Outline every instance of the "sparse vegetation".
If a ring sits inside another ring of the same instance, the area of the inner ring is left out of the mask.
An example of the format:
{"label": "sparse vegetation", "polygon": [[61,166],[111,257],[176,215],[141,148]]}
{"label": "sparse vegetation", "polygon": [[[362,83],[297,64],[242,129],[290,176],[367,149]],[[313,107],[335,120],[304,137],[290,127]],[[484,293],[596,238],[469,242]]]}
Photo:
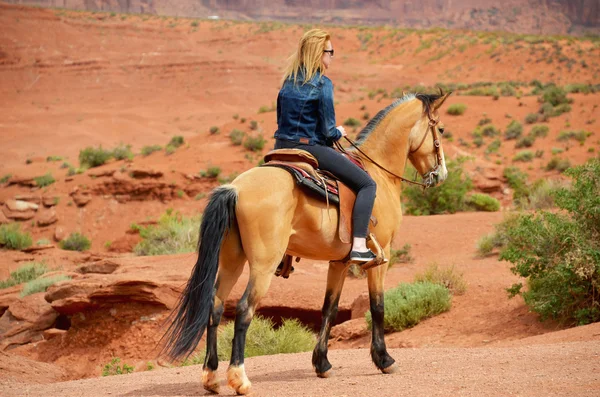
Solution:
{"label": "sparse vegetation", "polygon": [[457,104],[453,104],[449,106],[448,105],[447,112],[448,114],[453,115],[460,115],[464,114],[467,108],[466,104],[458,103]]}
{"label": "sparse vegetation", "polygon": [[170,141],[167,145],[165,149],[167,155],[173,154],[175,151],[185,143],[183,136],[173,136]]}
{"label": "sparse vegetation", "polygon": [[80,167],[84,169],[87,168],[91,168],[100,166],[106,163],[113,155],[111,151],[103,149],[101,146],[97,148],[87,147],[79,152],[79,157]]}
{"label": "sparse vegetation", "polygon": [[16,250],[21,250],[30,247],[33,243],[32,237],[29,233],[20,231],[20,224],[16,223],[9,224],[0,225],[0,247],[5,249]]}
{"label": "sparse vegetation", "polygon": [[344,126],[353,127],[357,127],[361,125],[361,122],[355,118],[351,118],[353,117],[346,119],[343,124]]}
{"label": "sparse vegetation", "polygon": [[61,281],[70,280],[71,277],[64,275],[57,275],[52,277],[42,278],[38,278],[34,280],[27,282],[23,288],[20,296],[23,297],[36,293],[40,292],[44,292],[51,286]]}
{"label": "sparse vegetation", "polygon": [[536,138],[545,137],[546,137],[549,131],[549,127],[545,125],[537,125],[533,126],[530,132],[530,135]]}
{"label": "sparse vegetation", "polygon": [[238,146],[242,144],[244,136],[245,135],[243,131],[236,129],[234,129],[230,132],[229,137],[230,139],[233,144],[233,145]]}
{"label": "sparse vegetation", "polygon": [[134,156],[133,152],[131,150],[131,145],[120,144],[120,145],[115,148],[112,152],[112,156],[117,160],[133,160]]}
{"label": "sparse vegetation", "polygon": [[221,171],[220,167],[216,166],[211,166],[205,171],[200,171],[200,173],[199,173],[201,177],[212,178],[216,178],[220,175]]}
{"label": "sparse vegetation", "polygon": [[[385,304],[384,311],[384,330],[388,332],[397,332],[414,326],[422,320],[436,315],[449,310],[451,306],[451,296],[449,290],[441,285],[429,282],[418,282],[410,284],[404,283],[396,287],[385,292],[384,297]],[[370,329],[372,326],[371,311],[366,313],[366,319]]]}
{"label": "sparse vegetation", "polygon": [[59,244],[60,248],[64,250],[77,251],[83,251],[87,250],[91,247],[91,243],[89,239],[79,232],[75,232],[70,234],[68,238],[62,240]]}
{"label": "sparse vegetation", "polygon": [[570,130],[568,131],[561,131],[557,139],[560,141],[575,140],[579,142],[579,143],[583,145],[588,136],[592,134],[583,130],[573,131],[574,130]]}
{"label": "sparse vegetation", "polygon": [[505,131],[504,137],[508,140],[512,139],[516,139],[520,137],[522,133],[523,129],[522,124],[515,120],[512,120],[508,125]]}
{"label": "sparse vegetation", "polygon": [[44,274],[48,271],[47,266],[42,262],[28,262],[14,271],[10,273],[10,277],[8,279],[0,281],[0,289],[3,289],[34,280]]}
{"label": "sparse vegetation", "polygon": [[522,150],[524,151],[520,151],[513,157],[513,161],[525,162],[529,162],[533,160],[534,156],[533,152],[529,150]]}
{"label": "sparse vegetation", "polygon": [[36,186],[41,187],[45,187],[55,183],[55,179],[49,171],[48,173],[42,176],[35,177],[33,178],[36,183]]}
{"label": "sparse vegetation", "polygon": [[467,285],[462,273],[458,272],[453,265],[449,267],[441,268],[435,263],[429,265],[423,273],[418,273],[415,277],[415,282],[428,282],[440,285],[446,288],[454,295],[461,295],[465,293],[467,288]]}
{"label": "sparse vegetation", "polygon": [[121,367],[121,359],[115,356],[109,363],[105,364],[102,370],[102,376],[106,376],[119,375],[133,373],[134,367],[124,363],[123,363]]}
{"label": "sparse vegetation", "polygon": [[[270,319],[256,315],[251,322],[247,333],[245,349],[245,357],[304,352],[313,350],[316,340],[314,334],[296,319],[284,319],[280,327],[276,328]],[[217,354],[220,360],[225,360],[230,358],[234,331],[234,322],[232,321],[220,329],[217,341]],[[192,365],[199,364],[204,362],[205,353],[195,356],[183,363],[183,365]]]}
{"label": "sparse vegetation", "polygon": [[539,114],[537,113],[528,113],[525,118],[525,122],[528,124],[533,124],[537,122],[539,117]]}
{"label": "sparse vegetation", "polygon": [[211,135],[215,135],[219,133],[219,127],[215,126],[211,126],[213,127],[210,127],[209,131]]}
{"label": "sparse vegetation", "polygon": [[500,202],[496,199],[486,194],[480,193],[473,193],[466,197],[465,203],[468,207],[478,211],[495,212],[500,210]]}
{"label": "sparse vegetation", "polygon": [[142,256],[160,255],[182,253],[194,252],[198,241],[198,236],[200,221],[200,216],[196,216],[191,218],[183,216],[177,211],[174,215],[171,210],[167,210],[167,212],[161,216],[156,225],[151,225],[144,227],[139,227],[140,235],[143,239],[134,249],[135,254]]}
{"label": "sparse vegetation", "polygon": [[259,135],[254,137],[250,136],[247,136],[243,143],[243,145],[245,148],[254,152],[260,152],[263,148],[266,142],[262,135]]}
{"label": "sparse vegetation", "polygon": [[4,175],[4,176],[0,178],[0,184],[3,184],[8,182],[12,176],[11,174],[8,174]]}
{"label": "sparse vegetation", "polygon": [[545,168],[549,171],[552,170],[556,170],[560,172],[562,172],[568,169],[571,165],[569,159],[567,158],[552,157],[550,161],[548,163]]}
{"label": "sparse vegetation", "polygon": [[397,263],[410,263],[413,261],[413,257],[410,255],[411,245],[407,243],[400,249],[390,249],[390,257],[389,261],[388,266],[392,266]]}

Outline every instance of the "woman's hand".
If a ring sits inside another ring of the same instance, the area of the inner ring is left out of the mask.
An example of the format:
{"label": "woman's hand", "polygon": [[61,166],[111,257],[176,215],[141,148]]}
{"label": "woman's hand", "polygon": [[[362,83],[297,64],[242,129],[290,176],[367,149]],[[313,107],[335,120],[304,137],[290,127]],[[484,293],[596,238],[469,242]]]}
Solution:
{"label": "woman's hand", "polygon": [[344,127],[342,126],[337,126],[336,128],[339,130],[342,136],[343,137],[347,136],[347,134]]}

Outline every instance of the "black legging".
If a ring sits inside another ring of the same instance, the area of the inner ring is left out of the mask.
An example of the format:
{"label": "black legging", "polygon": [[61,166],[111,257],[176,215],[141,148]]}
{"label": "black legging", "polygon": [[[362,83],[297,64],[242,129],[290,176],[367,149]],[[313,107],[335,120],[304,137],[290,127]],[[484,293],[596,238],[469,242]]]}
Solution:
{"label": "black legging", "polygon": [[343,155],[330,147],[319,145],[307,145],[285,140],[276,139],[275,149],[291,148],[304,150],[310,153],[318,160],[320,169],[328,171],[337,177],[346,185],[357,194],[352,216],[353,232],[353,237],[364,238],[367,236],[369,223],[376,195],[376,184],[370,176],[363,170]]}

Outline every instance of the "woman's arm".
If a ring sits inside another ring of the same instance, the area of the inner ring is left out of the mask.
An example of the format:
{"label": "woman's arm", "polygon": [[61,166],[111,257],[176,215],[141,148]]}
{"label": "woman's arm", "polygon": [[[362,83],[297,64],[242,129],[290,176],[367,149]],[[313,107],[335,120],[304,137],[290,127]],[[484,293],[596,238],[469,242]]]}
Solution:
{"label": "woman's arm", "polygon": [[343,135],[341,131],[335,126],[335,113],[334,109],[333,86],[332,82],[327,78],[323,78],[324,83],[321,92],[321,96],[319,106],[319,117],[325,130],[325,138],[334,142],[340,139]]}

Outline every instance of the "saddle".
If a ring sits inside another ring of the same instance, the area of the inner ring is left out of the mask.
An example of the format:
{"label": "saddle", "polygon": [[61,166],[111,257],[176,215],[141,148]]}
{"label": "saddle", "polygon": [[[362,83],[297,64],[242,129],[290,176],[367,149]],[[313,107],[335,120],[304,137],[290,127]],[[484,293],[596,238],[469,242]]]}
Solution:
{"label": "saddle", "polygon": [[[356,197],[355,193],[332,174],[318,168],[318,161],[311,153],[298,149],[276,149],[265,154],[263,166],[276,167],[286,170],[293,176],[297,184],[302,187],[304,192],[329,204],[337,206],[339,211],[338,234],[340,241],[345,244],[352,244],[352,213]],[[381,246],[377,242],[374,236],[371,232],[368,238],[373,244],[376,259],[361,266],[364,270],[386,262]],[[287,278],[293,269],[291,256],[285,255],[275,275]],[[354,163],[364,170],[364,166],[360,158],[354,156],[350,153],[343,153]],[[377,221],[375,217],[371,216],[371,224],[376,227]],[[340,261],[346,262],[347,257]],[[297,263],[301,258],[296,258]]]}

